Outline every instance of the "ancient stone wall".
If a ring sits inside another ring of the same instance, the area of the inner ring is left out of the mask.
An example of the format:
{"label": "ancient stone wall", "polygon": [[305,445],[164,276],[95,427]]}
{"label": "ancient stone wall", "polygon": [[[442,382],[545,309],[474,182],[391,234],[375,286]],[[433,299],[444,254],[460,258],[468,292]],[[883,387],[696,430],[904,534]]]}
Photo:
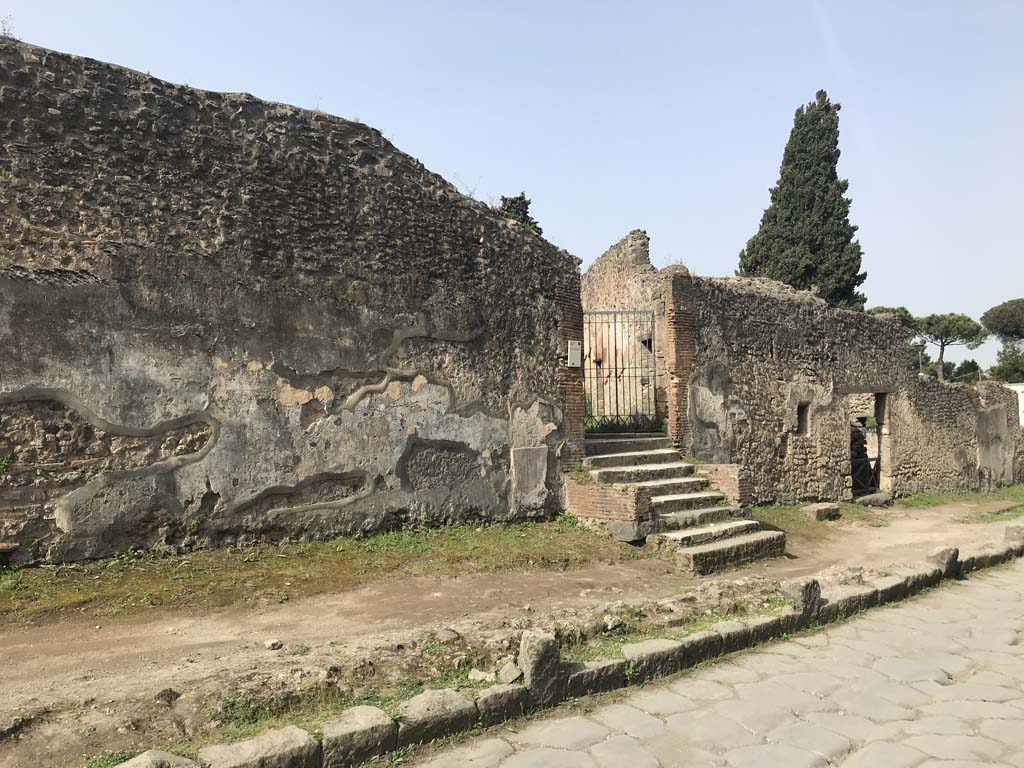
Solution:
{"label": "ancient stone wall", "polygon": [[455,189],[365,125],[240,94],[211,93],[170,84],[144,74],[3,39],[0,43],[0,446],[0,543],[17,543],[16,562],[94,557],[128,547],[184,547],[330,536],[415,523],[520,519],[548,514],[561,507],[559,470],[582,455],[582,428],[564,415],[583,410],[580,371],[565,367],[566,341],[582,337],[577,260]]}
{"label": "ancient stone wall", "polygon": [[740,464],[747,471],[755,503],[848,499],[852,493],[850,421],[872,413],[876,394],[879,398],[882,487],[902,495],[924,489],[979,490],[1020,480],[1022,435],[1010,391],[995,385],[948,385],[920,379],[902,363],[903,329],[893,320],[831,308],[816,297],[764,279],[700,278],[677,272],[663,277],[668,313],[670,427],[675,441],[684,451],[707,462]]}

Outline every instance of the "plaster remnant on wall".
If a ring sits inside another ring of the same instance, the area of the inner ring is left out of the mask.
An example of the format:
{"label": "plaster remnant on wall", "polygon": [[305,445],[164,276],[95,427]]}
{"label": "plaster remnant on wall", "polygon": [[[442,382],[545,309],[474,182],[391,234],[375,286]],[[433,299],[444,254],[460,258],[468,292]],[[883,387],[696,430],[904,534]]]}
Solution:
{"label": "plaster remnant on wall", "polygon": [[[466,196],[365,125],[239,94],[222,94],[175,85],[114,66],[5,39],[0,47],[0,173],[7,181],[0,204],[0,398],[29,389],[65,392],[78,406],[131,434],[193,414],[213,431],[201,450],[135,470],[106,473],[55,499],[13,536],[23,562],[103,556],[129,547],[187,549],[243,541],[319,538],[416,524],[519,519],[556,512],[560,476],[548,471],[549,497],[543,509],[516,511],[509,474],[513,408],[540,400],[556,404],[530,436],[530,445],[554,455],[566,445],[582,456],[582,429],[562,423],[563,402],[582,403],[582,381],[560,363],[567,339],[581,339],[578,262],[574,257]],[[450,461],[418,461],[420,491],[403,488],[398,467],[410,441],[415,439],[467,447]],[[338,494],[329,502],[299,503],[296,496],[316,488]],[[363,487],[348,496],[338,476],[366,477]],[[434,469],[465,478],[454,490],[429,473]],[[61,103],[57,119],[45,109]]]}

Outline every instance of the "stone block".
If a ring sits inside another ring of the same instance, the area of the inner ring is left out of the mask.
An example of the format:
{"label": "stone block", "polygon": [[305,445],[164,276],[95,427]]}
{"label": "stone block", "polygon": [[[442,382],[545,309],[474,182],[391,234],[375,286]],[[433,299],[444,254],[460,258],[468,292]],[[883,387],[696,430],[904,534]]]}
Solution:
{"label": "stone block", "polygon": [[627,644],[622,647],[622,652],[636,681],[642,681],[671,674],[682,668],[683,664],[683,646],[680,642],[664,639],[653,639],[635,643]]}
{"label": "stone block", "polygon": [[781,617],[777,616],[765,616],[750,619],[745,622],[749,632],[750,644],[755,645],[763,643],[781,636],[787,631],[784,623]]}
{"label": "stone block", "polygon": [[701,631],[682,638],[682,663],[684,667],[690,667],[721,655],[723,646],[722,636],[713,631]]}
{"label": "stone block", "polygon": [[512,486],[513,505],[515,510],[542,510],[548,497],[548,489],[546,483],[549,451],[546,446],[512,448],[511,452]]}
{"label": "stone block", "polygon": [[357,706],[345,711],[340,718],[324,723],[322,727],[322,768],[348,768],[359,765],[373,757],[384,754],[397,746],[398,724],[383,710],[368,706]]}
{"label": "stone block", "polygon": [[781,589],[783,597],[793,602],[796,609],[805,616],[814,617],[821,603],[821,590],[820,583],[814,578],[796,578],[782,582]]}
{"label": "stone block", "polygon": [[562,669],[559,643],[553,634],[528,629],[522,635],[517,663],[523,674],[523,682],[530,690],[534,704],[543,707],[550,706],[562,700],[565,695],[565,681],[562,675]]}
{"label": "stone block", "polygon": [[960,572],[959,551],[958,547],[941,547],[935,549],[926,557],[926,561],[941,569],[943,574],[943,578],[954,578],[958,576]]}
{"label": "stone block", "polygon": [[599,660],[565,665],[564,670],[567,682],[567,697],[575,698],[594,693],[614,690],[624,687],[626,683],[626,670],[627,662],[623,660]]}
{"label": "stone block", "polygon": [[800,510],[810,517],[818,521],[837,520],[841,518],[841,511],[838,503],[826,502],[808,505],[803,507]]}
{"label": "stone block", "polygon": [[710,628],[722,637],[722,653],[727,654],[747,648],[751,643],[751,635],[750,630],[744,622],[730,620],[717,623]]}
{"label": "stone block", "polygon": [[486,725],[494,725],[522,715],[530,709],[530,691],[526,686],[518,684],[499,684],[487,688],[479,692],[476,697],[476,704],[479,715],[479,720]]}
{"label": "stone block", "polygon": [[657,533],[659,524],[653,519],[644,520],[608,520],[604,522],[605,528],[616,540],[624,542],[635,542],[644,541],[647,537]]}
{"label": "stone block", "polygon": [[522,671],[513,661],[509,661],[497,672],[497,678],[500,683],[507,684],[511,684],[520,680],[523,675]]}
{"label": "stone block", "polygon": [[941,582],[943,575],[943,569],[928,562],[923,561],[911,564],[909,568],[899,574],[905,577],[907,585],[907,594],[912,595],[931,587],[935,586]]}
{"label": "stone block", "polygon": [[871,580],[870,584],[878,591],[877,604],[880,605],[905,599],[909,595],[908,586],[908,580],[904,577],[892,575],[881,577]]}
{"label": "stone block", "polygon": [[857,497],[853,499],[854,503],[866,506],[880,507],[887,506],[892,500],[892,495],[887,492],[878,492]]}
{"label": "stone block", "polygon": [[823,597],[823,604],[818,612],[818,620],[823,623],[839,620],[878,605],[878,590],[870,585],[848,585],[831,588]]}
{"label": "stone block", "polygon": [[398,740],[399,745],[405,745],[424,742],[463,731],[471,727],[477,719],[478,711],[475,703],[457,691],[448,689],[426,691],[400,704]]}
{"label": "stone block", "polygon": [[283,728],[269,731],[254,738],[232,744],[210,746],[199,751],[200,761],[209,768],[320,768],[320,743],[310,734],[294,726],[288,726]]}
{"label": "stone block", "polygon": [[149,750],[125,762],[117,764],[116,768],[198,768],[197,764],[191,760],[173,755],[159,750]]}

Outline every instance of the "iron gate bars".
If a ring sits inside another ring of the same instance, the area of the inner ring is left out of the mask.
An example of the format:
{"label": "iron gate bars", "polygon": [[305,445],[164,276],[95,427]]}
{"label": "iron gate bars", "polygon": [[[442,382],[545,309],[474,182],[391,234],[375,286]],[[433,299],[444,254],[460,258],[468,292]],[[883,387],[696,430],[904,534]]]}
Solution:
{"label": "iron gate bars", "polygon": [[653,311],[615,311],[584,312],[584,375],[586,404],[585,426],[588,431],[658,431],[661,427],[656,408],[655,324]]}

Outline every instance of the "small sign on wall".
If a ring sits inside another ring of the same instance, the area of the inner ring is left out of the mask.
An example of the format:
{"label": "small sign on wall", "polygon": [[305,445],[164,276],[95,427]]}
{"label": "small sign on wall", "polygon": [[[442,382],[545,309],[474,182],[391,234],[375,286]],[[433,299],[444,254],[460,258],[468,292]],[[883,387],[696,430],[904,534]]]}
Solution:
{"label": "small sign on wall", "polygon": [[567,361],[567,367],[581,367],[582,363],[582,342],[575,340],[568,340]]}

